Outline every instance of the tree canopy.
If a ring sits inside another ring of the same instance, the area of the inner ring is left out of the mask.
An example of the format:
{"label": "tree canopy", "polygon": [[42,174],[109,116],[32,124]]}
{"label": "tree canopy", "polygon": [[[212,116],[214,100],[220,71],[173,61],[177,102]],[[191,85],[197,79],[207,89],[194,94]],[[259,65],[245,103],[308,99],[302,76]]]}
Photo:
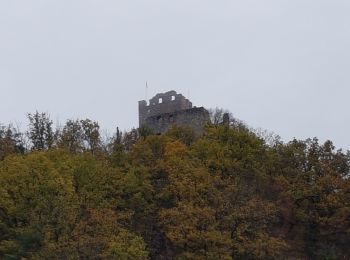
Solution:
{"label": "tree canopy", "polygon": [[52,122],[46,113],[29,114],[29,130],[24,134],[10,126],[0,128],[0,259],[346,259],[350,257],[350,154],[341,150],[336,150],[331,141],[321,143],[316,139],[299,140],[283,143],[278,138],[272,142],[261,137],[242,123],[223,125],[218,122],[208,126],[203,136],[196,136],[191,129],[175,126],[162,136],[154,135],[147,129],[135,129],[122,134],[118,128],[113,137],[103,140],[98,123],[91,120],[68,120],[62,128],[53,129]]}

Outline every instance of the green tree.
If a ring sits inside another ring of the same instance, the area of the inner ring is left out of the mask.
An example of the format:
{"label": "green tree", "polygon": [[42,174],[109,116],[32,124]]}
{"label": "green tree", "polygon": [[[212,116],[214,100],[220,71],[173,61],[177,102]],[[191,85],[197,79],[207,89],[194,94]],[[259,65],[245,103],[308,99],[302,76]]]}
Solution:
{"label": "green tree", "polygon": [[346,245],[349,241],[349,217],[350,213],[349,194],[349,168],[350,164],[349,155],[345,154],[340,150],[336,151],[332,143],[328,141],[321,145],[319,144],[317,139],[309,139],[305,141],[299,141],[295,140],[284,146],[277,147],[280,158],[278,162],[282,177],[281,175],[280,179],[285,187],[279,196],[285,203],[287,200],[290,208],[286,215],[289,225],[287,236],[295,238],[290,243],[302,245],[309,258],[327,258],[332,259],[343,258],[349,255],[349,251]]}
{"label": "green tree", "polygon": [[38,151],[43,150],[47,150],[52,148],[54,144],[55,136],[52,126],[53,123],[48,114],[44,113],[40,113],[37,111],[33,114],[28,114],[29,126],[28,136],[30,140],[32,143],[32,149]]}
{"label": "green tree", "polygon": [[7,156],[11,154],[19,154],[17,153],[23,154],[25,151],[25,145],[23,141],[23,135],[16,129],[12,126],[10,125],[6,127],[0,125],[0,161],[4,159]]}
{"label": "green tree", "polygon": [[113,259],[136,259],[146,259],[148,254],[142,238],[130,230],[130,220],[132,213],[126,209],[122,196],[122,186],[124,182],[121,174],[88,154],[75,156],[69,153],[60,150],[49,152],[33,153],[24,157],[15,156],[6,158],[0,166],[0,258],[17,259],[23,258],[38,259],[88,259],[92,258]]}
{"label": "green tree", "polygon": [[59,147],[65,148],[72,152],[72,153],[76,153],[83,152],[84,148],[84,132],[80,121],[78,120],[68,120],[60,133],[59,138],[59,144],[58,142]]}
{"label": "green tree", "polygon": [[101,139],[99,130],[100,128],[98,123],[89,119],[85,119],[80,121],[83,132],[83,139],[86,145],[87,145],[87,149],[91,151],[92,154],[95,154],[101,147]]}

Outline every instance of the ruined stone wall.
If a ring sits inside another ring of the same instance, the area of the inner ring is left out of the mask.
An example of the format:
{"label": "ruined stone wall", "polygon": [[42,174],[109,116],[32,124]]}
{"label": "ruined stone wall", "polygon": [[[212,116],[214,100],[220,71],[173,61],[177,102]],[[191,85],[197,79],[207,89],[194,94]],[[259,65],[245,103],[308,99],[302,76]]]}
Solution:
{"label": "ruined stone wall", "polygon": [[188,126],[192,128],[198,134],[202,134],[205,126],[210,120],[209,113],[205,108],[201,107],[199,108],[192,108],[190,109],[157,115],[146,118],[145,123],[150,129],[152,129],[155,134],[161,134],[166,132],[170,128],[174,125],[181,126]]}
{"label": "ruined stone wall", "polygon": [[204,127],[210,120],[208,111],[202,107],[198,108],[196,107],[192,108],[192,103],[182,95],[178,94],[174,91],[167,92],[158,94],[149,100],[149,106],[145,100],[139,101],[139,125],[140,127],[144,125],[150,128],[156,134],[161,134],[166,132],[173,125],[184,126],[188,126],[194,129],[197,134],[203,133]]}
{"label": "ruined stone wall", "polygon": [[192,103],[182,95],[178,94],[174,91],[169,91],[169,92],[157,94],[156,96],[149,100],[149,106],[145,100],[139,102],[139,127],[145,124],[147,118],[167,113],[171,113],[188,109],[192,108]]}

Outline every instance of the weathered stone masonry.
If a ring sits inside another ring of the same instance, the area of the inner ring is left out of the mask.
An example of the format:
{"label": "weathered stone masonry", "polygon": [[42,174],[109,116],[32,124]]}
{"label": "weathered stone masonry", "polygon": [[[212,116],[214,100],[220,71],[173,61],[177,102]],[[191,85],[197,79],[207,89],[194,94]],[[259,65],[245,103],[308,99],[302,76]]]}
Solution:
{"label": "weathered stone masonry", "polygon": [[170,91],[168,92],[158,94],[149,101],[149,106],[145,100],[139,101],[139,125],[140,127],[144,125],[150,128],[157,134],[161,134],[167,131],[172,125],[185,126],[190,126],[199,134],[203,132],[205,126],[209,121],[209,113],[204,107],[192,107],[192,103],[182,95],[178,94],[174,91]]}

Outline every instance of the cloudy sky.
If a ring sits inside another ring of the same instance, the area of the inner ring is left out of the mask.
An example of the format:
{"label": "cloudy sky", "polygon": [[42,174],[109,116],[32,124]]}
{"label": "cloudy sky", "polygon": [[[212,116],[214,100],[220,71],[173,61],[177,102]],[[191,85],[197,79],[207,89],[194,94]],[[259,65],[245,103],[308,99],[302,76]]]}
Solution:
{"label": "cloudy sky", "polygon": [[321,140],[332,139],[338,147],[350,149],[350,114],[349,107],[350,83],[350,0],[131,0],[0,0],[0,123],[14,122],[26,126],[25,114],[37,110],[50,113],[52,118],[62,122],[68,118],[87,117],[98,120],[103,128],[112,130],[117,126],[127,130],[137,125],[137,101],[145,98],[145,81],[149,81],[149,97],[156,93],[173,89],[186,95],[190,93],[191,100],[198,106],[227,108],[237,117],[254,127],[260,127],[277,133],[285,140],[318,136]]}

